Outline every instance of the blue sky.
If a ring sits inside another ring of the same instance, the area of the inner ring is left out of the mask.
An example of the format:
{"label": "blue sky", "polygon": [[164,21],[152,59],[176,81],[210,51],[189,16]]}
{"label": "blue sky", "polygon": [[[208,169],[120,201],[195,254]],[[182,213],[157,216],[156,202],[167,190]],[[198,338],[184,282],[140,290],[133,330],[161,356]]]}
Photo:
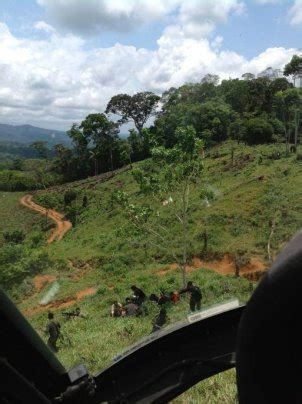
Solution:
{"label": "blue sky", "polygon": [[[302,48],[301,40],[302,26],[290,26],[287,13],[293,1],[287,0],[272,2],[265,4],[260,4],[255,1],[251,0],[245,2],[246,6],[246,11],[240,18],[236,15],[230,16],[229,21],[218,27],[215,33],[223,36],[224,40],[224,48],[236,51],[247,57],[253,57],[269,47],[281,46],[288,47]],[[47,11],[34,0],[0,0],[0,19],[8,24],[13,33],[20,37],[32,37],[37,38],[38,34],[31,29],[37,21],[47,21],[51,23],[52,19],[48,15]],[[138,47],[144,47],[150,49],[156,49],[157,45],[156,41],[160,36],[167,22],[167,20],[145,25],[130,32],[125,32],[121,33],[112,31],[106,32],[88,39],[89,46],[99,46],[104,47],[113,45],[117,42],[127,45],[132,45]]]}
{"label": "blue sky", "polygon": [[176,86],[188,81],[196,81],[209,72],[219,74],[221,78],[238,77],[247,70],[257,74],[269,66],[281,68],[301,46],[302,22],[302,0],[85,0],[0,0],[0,90],[0,122],[37,124],[47,127],[65,129],[73,122],[83,119],[89,112],[103,110],[111,96],[119,92],[131,92],[149,90],[159,93],[172,86]]}

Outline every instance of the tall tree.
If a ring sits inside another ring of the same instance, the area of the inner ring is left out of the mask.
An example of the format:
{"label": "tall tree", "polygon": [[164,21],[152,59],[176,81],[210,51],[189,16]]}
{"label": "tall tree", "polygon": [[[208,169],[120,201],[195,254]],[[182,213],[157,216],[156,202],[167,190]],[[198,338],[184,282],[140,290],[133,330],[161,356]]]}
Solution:
{"label": "tall tree", "polygon": [[89,152],[88,148],[89,140],[82,130],[78,124],[74,123],[69,131],[67,131],[68,136],[72,139],[74,146],[73,152],[74,164],[77,177],[81,178],[85,177],[90,174]]}
{"label": "tall tree", "polygon": [[286,151],[289,151],[290,136],[294,127],[295,133],[295,137],[294,142],[297,146],[297,142],[298,130],[300,121],[300,117],[301,101],[298,89],[288,89],[284,91],[280,91],[275,94],[274,101],[274,110],[278,119],[282,120],[284,127],[284,134],[286,147]]}
{"label": "tall tree", "polygon": [[290,62],[289,63],[285,65],[284,71],[284,75],[287,76],[293,76],[298,72],[302,65],[302,57],[301,57],[297,55],[293,55],[293,56]]}
{"label": "tall tree", "polygon": [[247,72],[247,73],[242,74],[242,76],[241,76],[243,79],[248,81],[251,80],[255,79],[255,75],[252,73]]}
{"label": "tall tree", "polygon": [[[114,168],[113,153],[115,145],[118,140],[118,133],[119,131],[118,124],[109,120],[104,113],[95,113],[87,116],[82,122],[80,126],[86,139],[88,139],[93,142],[95,155],[99,158],[100,162],[106,165],[106,160],[109,164],[109,166],[112,172]],[[105,170],[108,167],[104,166]]]}
{"label": "tall tree", "polygon": [[214,74],[207,74],[201,79],[201,83],[210,83],[216,86],[218,85],[219,81],[219,76]]}
{"label": "tall tree", "polygon": [[118,123],[123,124],[132,121],[134,124],[140,136],[144,126],[150,117],[152,117],[156,112],[156,108],[158,105],[160,97],[151,92],[141,92],[131,96],[127,94],[119,94],[111,98],[107,106],[106,111],[107,114],[111,113],[117,115],[121,117]]}

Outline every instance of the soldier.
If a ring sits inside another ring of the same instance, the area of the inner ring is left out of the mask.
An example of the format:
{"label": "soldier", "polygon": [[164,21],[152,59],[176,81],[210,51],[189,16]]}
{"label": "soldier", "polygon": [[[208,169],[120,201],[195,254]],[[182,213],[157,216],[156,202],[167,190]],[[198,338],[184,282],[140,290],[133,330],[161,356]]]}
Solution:
{"label": "soldier", "polygon": [[130,298],[126,298],[126,302],[124,306],[125,313],[127,317],[132,316],[138,316],[140,313],[138,305],[133,302],[132,302]]}
{"label": "soldier", "polygon": [[120,317],[122,316],[123,308],[122,304],[117,301],[114,301],[111,307],[110,314],[111,317]]}
{"label": "soldier", "polygon": [[201,302],[202,296],[201,291],[199,287],[194,285],[192,281],[189,281],[186,287],[180,290],[179,294],[187,293],[187,292],[191,294],[190,301],[189,306],[190,304],[190,309],[191,311],[200,310],[201,306]]}
{"label": "soldier", "polygon": [[165,294],[166,293],[162,290],[161,290],[158,302],[159,305],[163,305],[169,302],[170,302],[170,296]]}
{"label": "soldier", "polygon": [[153,326],[152,333],[160,330],[166,323],[168,319],[166,310],[163,306],[160,310],[159,314],[154,318],[153,322]]}
{"label": "soldier", "polygon": [[131,288],[133,292],[133,296],[136,304],[139,306],[143,303],[146,298],[146,296],[144,292],[140,289],[134,285],[130,287]]}
{"label": "soldier", "polygon": [[46,333],[50,335],[49,336],[47,343],[48,347],[54,352],[58,352],[58,348],[56,344],[60,336],[60,330],[61,326],[60,326],[59,322],[55,321],[54,319],[54,315],[52,312],[48,312],[48,320],[49,320],[46,327]]}
{"label": "soldier", "polygon": [[150,301],[155,303],[158,304],[159,298],[156,294],[152,293],[149,297],[149,299]]}
{"label": "soldier", "polygon": [[178,292],[174,291],[173,291],[171,292],[170,293],[170,301],[174,303],[177,303],[179,300],[179,296]]}

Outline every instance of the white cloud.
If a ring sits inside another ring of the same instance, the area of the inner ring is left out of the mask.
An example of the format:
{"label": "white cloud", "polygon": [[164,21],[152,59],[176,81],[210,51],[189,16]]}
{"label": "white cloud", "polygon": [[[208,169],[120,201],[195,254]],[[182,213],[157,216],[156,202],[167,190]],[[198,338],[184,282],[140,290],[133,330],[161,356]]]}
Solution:
{"label": "white cloud", "polygon": [[213,0],[88,0],[37,0],[38,4],[46,9],[52,21],[57,27],[80,34],[95,34],[105,31],[134,31],[139,25],[148,24],[167,18],[181,25],[184,30],[189,34],[194,35],[202,35],[207,34],[212,31],[217,23],[226,22],[227,18],[230,13],[240,14],[244,8],[243,2],[236,0],[222,0],[214,2]]}
{"label": "white cloud", "polygon": [[214,1],[212,0],[187,0],[181,2],[178,19],[185,33],[191,36],[203,36],[214,30],[216,24],[225,23],[232,12],[238,14],[242,13],[244,8],[242,3],[235,0]]}
{"label": "white cloud", "polygon": [[[124,46],[119,44],[106,48],[87,48],[85,40],[70,34],[61,34],[46,27],[48,34],[41,39],[16,38],[5,24],[0,24],[0,114],[2,122],[38,124],[42,126],[67,129],[72,122],[82,120],[88,113],[104,110],[111,96],[121,92],[132,93],[144,90],[151,90],[159,93],[173,86],[177,86],[189,81],[199,81],[206,73],[216,73],[222,78],[239,77],[246,72],[259,73],[267,67],[282,68],[296,51],[295,49],[271,48],[249,60],[238,53],[219,49],[223,39],[219,36],[211,42],[206,37],[189,36],[182,25],[169,25],[158,40],[156,50],[138,49],[133,46]],[[39,24],[40,28],[46,28],[43,24]]]}
{"label": "white cloud", "polygon": [[91,34],[109,30],[126,31],[132,30],[139,25],[155,21],[165,16],[178,7],[178,3],[182,0],[99,0],[37,0],[37,3],[45,8],[54,22],[57,26],[73,32],[84,34]]}
{"label": "white cloud", "polygon": [[43,21],[38,21],[34,26],[35,29],[46,32],[47,33],[51,33],[55,32],[55,29],[50,25]]}
{"label": "white cloud", "polygon": [[290,9],[289,11],[290,23],[293,26],[302,24],[302,0],[295,0],[293,5]]}

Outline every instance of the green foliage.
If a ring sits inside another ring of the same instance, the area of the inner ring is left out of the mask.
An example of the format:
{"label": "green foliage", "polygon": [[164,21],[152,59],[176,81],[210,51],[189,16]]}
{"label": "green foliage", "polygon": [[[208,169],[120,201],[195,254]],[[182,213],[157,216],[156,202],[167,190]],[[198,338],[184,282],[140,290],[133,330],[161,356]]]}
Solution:
{"label": "green foliage", "polygon": [[296,74],[301,66],[302,62],[302,58],[301,57],[297,55],[293,55],[293,56],[291,60],[288,64],[285,65],[284,71],[284,75],[287,76],[293,75]]}
{"label": "green foliage", "polygon": [[8,191],[10,192],[31,190],[36,188],[36,181],[34,175],[24,173],[19,171],[7,170],[2,170],[0,173],[0,191]]}
{"label": "green foliage", "polygon": [[46,159],[48,157],[49,153],[48,147],[47,146],[47,142],[43,141],[37,141],[33,143],[32,142],[31,146],[38,154],[40,158]]}
{"label": "green foliage", "polygon": [[98,174],[98,171],[102,172],[114,169],[114,153],[118,148],[118,124],[107,119],[105,113],[89,114],[81,123],[80,128],[83,132],[83,136],[86,138],[87,142],[92,142],[94,146],[92,158],[96,161],[98,168],[94,174]]}
{"label": "green foliage", "polygon": [[214,98],[214,99],[201,103],[184,103],[180,102],[167,108],[165,113],[158,118],[155,123],[156,135],[159,143],[163,143],[164,147],[172,147],[177,142],[176,133],[177,127],[186,126],[190,126],[194,127],[198,137],[202,139],[209,145],[214,141],[220,141],[225,140],[227,136],[228,126],[232,120],[234,115],[229,105],[219,98]]}
{"label": "green foliage", "polygon": [[17,282],[19,282],[27,276],[36,274],[50,267],[51,261],[47,253],[43,251],[35,251],[21,245],[13,244],[6,244],[0,248],[0,284],[4,287],[10,287]]}
{"label": "green foliage", "polygon": [[245,140],[249,145],[258,144],[270,143],[272,140],[273,131],[272,127],[266,120],[259,118],[254,118],[249,120],[248,120],[245,125],[246,127]]}
{"label": "green foliage", "polygon": [[11,231],[7,231],[3,232],[3,236],[4,240],[8,243],[20,244],[23,243],[24,239],[25,239],[25,235],[22,229],[18,229]]}
{"label": "green foliage", "polygon": [[72,202],[76,200],[77,196],[77,192],[74,190],[69,190],[64,193],[64,205],[67,206],[71,204]]}
{"label": "green foliage", "polygon": [[[183,282],[185,282],[185,267],[187,264],[188,248],[189,212],[189,201],[190,187],[195,186],[203,168],[200,154],[203,147],[203,142],[196,137],[196,132],[193,126],[177,128],[175,135],[177,142],[173,148],[166,148],[162,146],[156,147],[151,150],[152,160],[162,168],[156,172],[144,172],[139,169],[133,170],[132,174],[134,179],[140,185],[140,192],[162,202],[162,206],[172,205],[174,207],[169,209],[169,216],[163,216],[164,212],[159,209],[155,209],[150,203],[146,204],[138,204],[132,201],[128,194],[123,191],[116,191],[113,195],[114,200],[118,202],[123,208],[128,217],[131,227],[129,230],[131,237],[137,236],[144,248],[150,243],[156,246],[158,250],[167,249],[173,255],[175,260],[180,262],[179,252],[177,250],[182,249]],[[180,240],[176,240],[169,232],[166,222],[168,223],[176,217],[181,228],[182,236]],[[147,233],[149,236],[149,241],[144,238]],[[173,198],[167,195],[167,193],[173,193]],[[170,247],[174,243],[174,247]]]}
{"label": "green foliage", "polygon": [[139,134],[140,134],[144,126],[150,117],[155,114],[156,107],[160,99],[160,97],[151,92],[146,91],[135,94],[131,96],[127,94],[119,94],[111,98],[107,106],[106,111],[107,114],[110,113],[121,116],[120,123],[123,124],[131,120],[134,124]]}

